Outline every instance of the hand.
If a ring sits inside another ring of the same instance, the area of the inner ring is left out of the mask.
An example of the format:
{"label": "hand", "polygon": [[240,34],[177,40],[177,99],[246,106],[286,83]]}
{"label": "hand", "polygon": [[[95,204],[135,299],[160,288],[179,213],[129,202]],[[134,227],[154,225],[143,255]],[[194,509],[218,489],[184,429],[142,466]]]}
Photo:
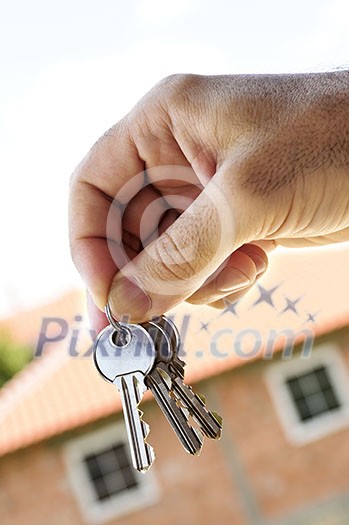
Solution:
{"label": "hand", "polygon": [[[275,245],[300,246],[342,241],[349,239],[349,115],[348,72],[327,74],[205,77],[191,75],[178,75],[165,79],[152,89],[125,118],[108,131],[94,146],[76,170],[71,181],[70,214],[70,231],[72,256],[96,305],[102,310],[108,299],[115,317],[129,316],[132,321],[139,322],[166,311],[183,300],[222,307],[225,300],[235,301],[251,287],[267,266],[266,252]],[[98,317],[94,308],[95,325],[105,325],[104,317]]]}

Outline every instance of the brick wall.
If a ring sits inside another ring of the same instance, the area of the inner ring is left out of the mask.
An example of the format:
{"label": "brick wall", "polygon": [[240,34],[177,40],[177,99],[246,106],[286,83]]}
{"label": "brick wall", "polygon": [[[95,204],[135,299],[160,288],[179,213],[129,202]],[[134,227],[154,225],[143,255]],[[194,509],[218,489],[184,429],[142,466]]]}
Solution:
{"label": "brick wall", "polygon": [[[259,513],[264,518],[284,518],[295,510],[313,506],[346,493],[349,502],[349,429],[345,428],[320,439],[301,446],[293,446],[285,438],[279,419],[276,413],[263,377],[266,364],[259,363],[222,377],[212,385],[220,401],[225,418],[225,433],[229,434],[230,440],[239,454],[251,491],[254,495]],[[341,354],[349,370],[349,347],[347,334],[341,334],[337,341],[342,349]]]}

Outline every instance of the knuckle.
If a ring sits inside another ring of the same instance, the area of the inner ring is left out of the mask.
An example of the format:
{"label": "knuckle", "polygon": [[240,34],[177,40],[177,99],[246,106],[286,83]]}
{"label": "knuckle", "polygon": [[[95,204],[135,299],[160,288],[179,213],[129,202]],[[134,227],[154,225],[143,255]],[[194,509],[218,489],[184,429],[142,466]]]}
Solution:
{"label": "knuckle", "polygon": [[186,88],[190,87],[196,81],[194,80],[200,76],[199,75],[191,74],[174,73],[165,77],[160,81],[158,85],[176,91],[181,91]]}
{"label": "knuckle", "polygon": [[202,80],[202,76],[193,74],[173,74],[161,80],[158,86],[163,94],[163,102],[166,106],[169,112],[174,109],[182,109],[186,108],[188,110],[189,100],[191,105],[196,105],[196,102],[201,90]]}
{"label": "knuckle", "polygon": [[197,266],[195,258],[195,254],[192,250],[188,251],[187,244],[184,239],[179,240],[170,235],[169,233],[165,232],[153,246],[153,249],[151,254],[154,264],[152,264],[152,273],[156,276],[165,281],[170,280],[177,280],[184,281],[190,279],[196,275],[197,271]]}

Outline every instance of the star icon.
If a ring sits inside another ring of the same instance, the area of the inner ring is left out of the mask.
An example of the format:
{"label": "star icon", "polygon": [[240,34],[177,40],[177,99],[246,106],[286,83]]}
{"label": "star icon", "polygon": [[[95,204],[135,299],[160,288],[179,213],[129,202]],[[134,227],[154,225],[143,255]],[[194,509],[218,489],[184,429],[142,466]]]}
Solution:
{"label": "star icon", "polygon": [[268,290],[259,284],[258,285],[260,296],[253,304],[251,307],[252,308],[258,305],[259,304],[264,302],[268,304],[273,308],[275,308],[274,302],[272,296],[277,289],[278,289],[280,285],[278,285]]}
{"label": "star icon", "polygon": [[211,323],[207,322],[201,322],[201,326],[199,330],[200,332],[203,331],[209,332],[209,324]]}
{"label": "star icon", "polygon": [[307,318],[304,323],[304,324],[308,322],[315,323],[315,319],[320,312],[321,311],[318,311],[314,313],[306,312],[307,316]]}
{"label": "star icon", "polygon": [[232,303],[228,302],[230,301],[225,300],[225,308],[221,313],[219,316],[221,316],[227,313],[231,313],[235,316],[238,317],[238,315],[236,311],[236,308],[239,302],[240,301],[236,301]]}
{"label": "star icon", "polygon": [[287,312],[287,311],[291,311],[295,313],[297,315],[299,315],[296,306],[301,299],[303,297],[298,297],[297,299],[293,300],[292,300],[286,296],[285,298],[286,304],[286,305],[279,315],[280,315]]}

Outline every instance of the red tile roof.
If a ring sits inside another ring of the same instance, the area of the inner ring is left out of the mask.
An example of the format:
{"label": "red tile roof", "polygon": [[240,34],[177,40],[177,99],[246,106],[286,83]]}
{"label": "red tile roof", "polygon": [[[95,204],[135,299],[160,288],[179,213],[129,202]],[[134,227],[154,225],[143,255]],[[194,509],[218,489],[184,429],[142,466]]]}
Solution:
{"label": "red tile roof", "polygon": [[[270,268],[259,284],[268,290],[277,286],[272,298],[273,306],[266,301],[258,302],[260,291],[257,286],[237,305],[235,312],[222,312],[206,307],[196,307],[183,304],[172,312],[179,329],[188,321],[188,330],[183,339],[187,365],[187,382],[193,383],[250,361],[237,356],[238,351],[247,353],[257,345],[257,335],[261,340],[261,351],[252,358],[259,358],[274,333],[286,329],[292,329],[296,334],[304,329],[313,330],[316,336],[349,324],[349,244],[342,244],[330,249],[278,251],[271,256]],[[43,357],[36,359],[0,390],[0,454],[5,454],[112,414],[121,408],[119,396],[113,387],[105,382],[98,376],[90,357],[81,357],[90,345],[84,329],[78,347],[80,358],[73,358],[68,355],[69,337],[53,345],[43,352]],[[21,313],[0,323],[0,328],[10,331],[17,340],[35,345],[43,317],[61,317],[68,320],[71,330],[82,325],[74,320],[75,315],[82,314],[86,317],[84,310],[84,294],[79,291],[70,294],[53,303],[31,311]],[[289,309],[285,311],[287,298],[294,301],[300,298],[295,306],[297,313]],[[274,345],[279,351],[284,341],[279,338]],[[308,314],[315,315],[315,323],[308,319]]]}

